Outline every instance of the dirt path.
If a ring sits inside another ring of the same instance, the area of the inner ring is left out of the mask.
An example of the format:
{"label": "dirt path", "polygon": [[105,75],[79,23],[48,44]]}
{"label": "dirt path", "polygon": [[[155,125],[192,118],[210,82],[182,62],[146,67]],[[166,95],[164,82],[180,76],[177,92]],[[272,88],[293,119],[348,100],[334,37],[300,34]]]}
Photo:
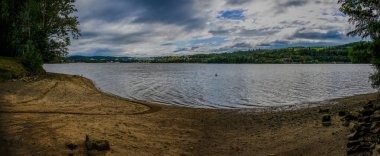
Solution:
{"label": "dirt path", "polygon": [[[347,128],[342,126],[340,119],[337,115],[338,110],[349,110],[358,109],[369,100],[377,98],[374,94],[358,96],[326,102],[323,108],[329,108],[333,116],[333,125],[329,127],[323,127],[320,122],[322,114],[318,112],[319,108],[308,108],[290,111],[272,112],[268,111],[259,113],[255,110],[224,110],[196,109],[158,105],[129,100],[109,94],[102,93],[94,87],[91,81],[77,76],[51,74],[36,81],[30,82],[17,81],[13,82],[0,83],[0,153],[8,155],[66,155],[70,154],[79,155],[85,155],[84,139],[87,134],[95,138],[108,140],[111,144],[111,151],[96,154],[101,155],[254,155],[345,155],[346,136],[349,132]],[[72,151],[64,147],[67,142],[77,144],[78,148]]]}

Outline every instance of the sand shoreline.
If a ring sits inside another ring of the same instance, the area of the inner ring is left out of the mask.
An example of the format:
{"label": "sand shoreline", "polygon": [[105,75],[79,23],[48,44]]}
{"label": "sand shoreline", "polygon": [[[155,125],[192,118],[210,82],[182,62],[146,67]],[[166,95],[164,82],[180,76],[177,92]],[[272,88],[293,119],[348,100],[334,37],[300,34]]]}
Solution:
{"label": "sand shoreline", "polygon": [[[71,153],[75,155],[85,155],[84,140],[86,134],[98,138],[108,140],[111,144],[111,151],[96,153],[100,155],[271,155],[345,155],[346,136],[349,132],[348,128],[343,126],[337,114],[341,110],[357,110],[369,101],[378,98],[376,93],[337,99],[326,101],[320,106],[282,111],[271,110],[258,112],[253,109],[233,109],[229,110],[221,109],[192,108],[154,104],[140,101],[131,100],[98,90],[90,80],[77,76],[58,74],[48,74],[47,76],[31,82],[20,81],[0,83],[0,152],[12,155],[66,155]],[[333,119],[333,125],[329,127],[322,127],[321,122],[322,114],[318,112],[319,107],[330,109]],[[78,145],[78,149],[72,151],[64,147],[66,142],[72,142]]]}

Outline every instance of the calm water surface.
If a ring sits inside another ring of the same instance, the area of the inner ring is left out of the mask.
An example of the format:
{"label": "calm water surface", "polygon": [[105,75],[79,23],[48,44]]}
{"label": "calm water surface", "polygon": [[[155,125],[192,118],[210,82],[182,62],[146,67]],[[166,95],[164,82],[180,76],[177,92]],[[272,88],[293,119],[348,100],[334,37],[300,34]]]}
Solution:
{"label": "calm water surface", "polygon": [[139,100],[191,107],[212,108],[252,108],[274,106],[281,106],[321,101],[331,99],[367,93],[376,92],[371,87],[368,77],[373,71],[371,65],[352,65],[348,64],[340,65],[264,65],[204,64],[132,64],[110,63],[93,64],[87,63],[76,63],[72,64],[47,64],[43,67],[49,72],[82,75],[94,81],[97,87],[107,92],[131,99]]}

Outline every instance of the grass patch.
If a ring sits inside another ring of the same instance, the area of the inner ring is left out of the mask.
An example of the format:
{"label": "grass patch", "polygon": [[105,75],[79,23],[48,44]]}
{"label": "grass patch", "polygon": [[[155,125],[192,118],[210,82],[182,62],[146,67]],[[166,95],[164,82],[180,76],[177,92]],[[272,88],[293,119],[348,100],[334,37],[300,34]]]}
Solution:
{"label": "grass patch", "polygon": [[25,76],[27,75],[27,71],[21,63],[22,62],[18,59],[9,57],[0,57],[0,81],[8,80],[8,79],[20,77]]}

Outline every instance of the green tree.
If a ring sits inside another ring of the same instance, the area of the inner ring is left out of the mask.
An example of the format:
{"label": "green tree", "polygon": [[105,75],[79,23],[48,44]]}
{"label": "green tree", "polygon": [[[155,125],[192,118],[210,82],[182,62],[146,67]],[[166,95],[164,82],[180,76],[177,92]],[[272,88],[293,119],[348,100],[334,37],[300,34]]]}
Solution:
{"label": "green tree", "polygon": [[77,26],[79,23],[77,17],[72,14],[77,11],[74,5],[75,0],[0,0],[0,33],[0,45],[2,48],[1,56],[5,56],[18,57],[22,58],[25,65],[33,71],[38,69],[42,69],[42,63],[41,58],[45,62],[58,61],[69,52],[67,47],[71,44],[71,38],[76,39],[80,36],[80,32]]}
{"label": "green tree", "polygon": [[371,62],[372,52],[372,43],[368,42],[358,42],[360,43],[356,44],[350,48],[348,53],[350,60],[351,58],[352,63],[366,63]]}
{"label": "green tree", "polygon": [[354,30],[348,33],[348,35],[353,36],[359,36],[363,38],[370,38],[372,41],[371,49],[373,58],[372,59],[372,63],[375,67],[376,71],[371,77],[373,87],[380,89],[380,86],[380,45],[380,0],[339,0],[338,2],[341,4],[340,11],[349,16],[349,22],[355,26]]}

